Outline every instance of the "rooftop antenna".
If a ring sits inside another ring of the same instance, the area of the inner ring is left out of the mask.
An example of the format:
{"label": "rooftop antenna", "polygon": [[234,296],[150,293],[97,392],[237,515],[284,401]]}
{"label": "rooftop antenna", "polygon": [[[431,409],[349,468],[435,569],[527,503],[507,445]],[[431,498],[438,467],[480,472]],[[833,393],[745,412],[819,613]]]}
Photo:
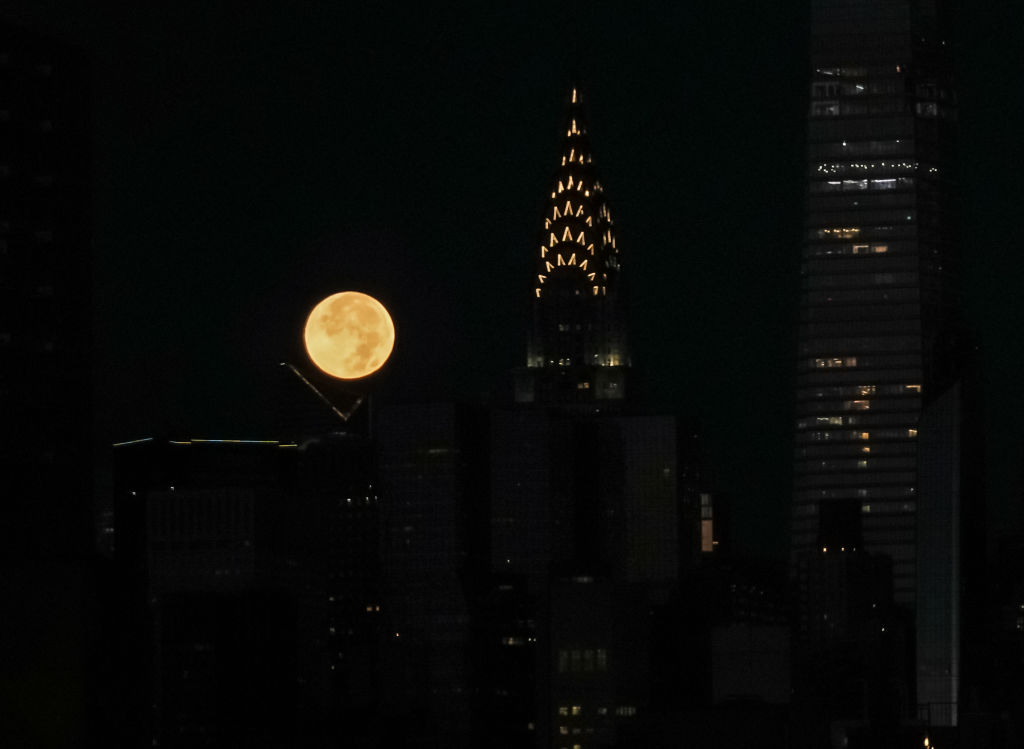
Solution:
{"label": "rooftop antenna", "polygon": [[578,0],[573,0],[570,6],[569,32],[572,43],[572,50],[571,48],[572,59],[570,64],[571,76],[572,79],[571,84],[574,90],[579,88],[581,81],[580,50],[580,39],[578,4]]}

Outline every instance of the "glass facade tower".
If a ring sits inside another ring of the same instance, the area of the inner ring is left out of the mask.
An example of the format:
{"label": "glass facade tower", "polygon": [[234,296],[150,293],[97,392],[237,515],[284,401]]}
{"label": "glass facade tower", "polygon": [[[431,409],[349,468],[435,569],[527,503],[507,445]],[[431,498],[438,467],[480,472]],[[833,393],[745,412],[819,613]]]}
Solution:
{"label": "glass facade tower", "polygon": [[912,607],[915,595],[918,482],[918,423],[924,402],[947,383],[952,370],[953,275],[952,152],[956,111],[945,41],[939,33],[939,7],[925,0],[812,0],[811,77],[807,137],[807,183],[799,329],[792,540],[792,555],[825,552],[819,526],[820,508],[831,502],[859,501],[865,550],[891,557],[896,601]]}

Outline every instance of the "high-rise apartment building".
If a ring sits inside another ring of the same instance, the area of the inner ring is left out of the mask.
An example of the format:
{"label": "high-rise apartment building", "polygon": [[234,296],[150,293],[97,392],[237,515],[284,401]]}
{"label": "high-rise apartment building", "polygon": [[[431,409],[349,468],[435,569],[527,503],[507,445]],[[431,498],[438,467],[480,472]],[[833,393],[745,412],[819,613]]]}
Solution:
{"label": "high-rise apartment building", "polygon": [[626,393],[626,373],[630,364],[619,279],[620,267],[613,222],[601,182],[595,171],[580,94],[575,87],[571,92],[560,159],[547,204],[535,257],[533,321],[529,336],[526,367],[516,372],[516,401],[521,403],[576,404],[623,400]]}
{"label": "high-rise apartment building", "polygon": [[956,108],[945,40],[940,33],[940,6],[932,0],[813,0],[811,23],[811,84],[807,136],[808,184],[803,248],[796,411],[794,500],[792,506],[792,555],[843,552],[820,545],[819,510],[829,502],[859,502],[865,550],[892,558],[895,601],[913,609],[917,577],[918,431],[923,404],[946,388],[956,365],[952,333],[956,303],[953,283],[954,226],[951,167]]}

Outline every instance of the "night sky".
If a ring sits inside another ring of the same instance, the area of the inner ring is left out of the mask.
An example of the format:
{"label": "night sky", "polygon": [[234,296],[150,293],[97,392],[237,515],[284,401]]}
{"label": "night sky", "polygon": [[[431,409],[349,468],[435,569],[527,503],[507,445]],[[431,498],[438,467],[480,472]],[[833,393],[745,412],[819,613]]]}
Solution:
{"label": "night sky", "polygon": [[[554,3],[420,4],[296,2],[147,2],[132,10],[109,0],[65,8],[62,2],[0,3],[0,16],[87,49],[94,63],[96,372],[100,443],[149,435],[267,437],[271,377],[281,359],[305,365],[298,334],[311,304],[335,290],[359,289],[379,297],[394,313],[399,339],[392,361],[373,386],[380,399],[500,397],[510,368],[524,361],[532,253],[557,156],[566,94],[578,76],[588,108],[595,163],[608,190],[626,276],[634,364],[648,400],[703,424],[718,486],[734,496],[740,549],[777,555],[785,548],[803,178],[807,13],[801,2],[578,3],[579,11]],[[993,502],[1007,518],[1018,502],[1024,404],[1018,365],[1024,362],[1020,216],[1023,202],[1022,14],[1018,3],[987,3],[959,14],[955,40],[961,101],[966,314],[983,347]]]}

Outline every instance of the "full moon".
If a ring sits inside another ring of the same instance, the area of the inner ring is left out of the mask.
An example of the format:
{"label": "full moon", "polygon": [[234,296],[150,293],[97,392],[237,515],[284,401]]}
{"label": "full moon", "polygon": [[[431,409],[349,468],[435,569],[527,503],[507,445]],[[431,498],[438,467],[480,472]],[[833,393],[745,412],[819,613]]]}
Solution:
{"label": "full moon", "polygon": [[317,304],[308,315],[304,331],[304,342],[309,357],[318,368],[331,376],[348,380],[362,378],[378,370],[385,362],[393,349],[395,338],[394,324],[386,308],[376,299],[360,292],[346,291],[331,295]]}

